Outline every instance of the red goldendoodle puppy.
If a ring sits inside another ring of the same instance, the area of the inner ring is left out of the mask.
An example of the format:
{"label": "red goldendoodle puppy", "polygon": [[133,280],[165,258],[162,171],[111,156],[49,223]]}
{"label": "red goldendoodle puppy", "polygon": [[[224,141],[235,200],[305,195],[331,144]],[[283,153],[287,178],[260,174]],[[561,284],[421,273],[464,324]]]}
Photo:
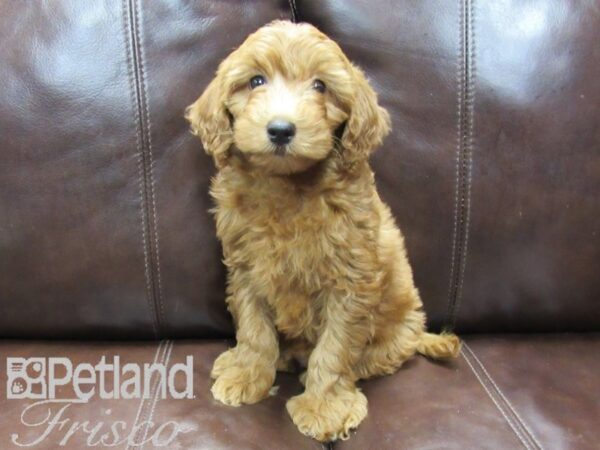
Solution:
{"label": "red goldendoodle puppy", "polygon": [[461,344],[455,335],[436,335],[425,332],[425,317],[405,250],[403,238],[388,208],[378,196],[367,158],[390,131],[389,114],[378,105],[376,95],[361,70],[351,64],[338,45],[311,25],[277,21],[258,30],[220,64],[216,76],[199,99],[188,108],[186,117],[220,170],[212,183],[218,237],[222,241],[225,263],[228,268],[227,302],[237,327],[237,345],[218,357],[212,370],[214,398],[229,405],[258,402],[269,394],[277,370],[286,370],[294,361],[307,368],[301,378],[305,385],[305,392],[289,400],[286,408],[300,431],[321,441],[348,437],[349,430],[357,426],[367,414],[367,399],[356,386],[356,380],[394,372],[403,362],[418,352],[431,357],[456,357]]}

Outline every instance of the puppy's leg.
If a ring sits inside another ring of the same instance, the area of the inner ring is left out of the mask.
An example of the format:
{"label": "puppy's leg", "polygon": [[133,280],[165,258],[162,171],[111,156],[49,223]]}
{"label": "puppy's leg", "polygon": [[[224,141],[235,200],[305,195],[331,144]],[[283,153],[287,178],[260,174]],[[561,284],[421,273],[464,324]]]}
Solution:
{"label": "puppy's leg", "polygon": [[305,392],[290,399],[287,403],[287,409],[292,419],[301,432],[318,440],[325,441],[347,438],[350,430],[358,426],[367,413],[367,399],[355,385],[356,378],[352,369],[360,357],[369,338],[370,328],[368,309],[366,303],[346,294],[339,294],[329,300],[326,309],[326,323],[316,346],[309,359],[305,382]]}
{"label": "puppy's leg", "polygon": [[394,373],[403,363],[417,352],[433,358],[443,358],[456,357],[460,348],[460,342],[456,336],[447,334],[441,335],[426,333],[425,320],[425,314],[422,310],[422,303],[418,291],[414,285],[411,269],[402,245],[396,245],[397,253],[393,258],[393,264],[390,264],[391,271],[391,279],[378,309],[376,331],[373,341],[369,343],[355,369],[357,376],[362,379]]}
{"label": "puppy's leg", "polygon": [[267,396],[275,378],[277,360],[279,355],[277,334],[273,323],[263,302],[255,297],[246,289],[234,290],[228,301],[237,324],[236,346],[220,355],[215,361],[211,375],[215,380],[211,390],[214,398],[228,405],[237,406],[243,403],[249,404],[258,402]]}
{"label": "puppy's leg", "polygon": [[424,314],[420,311],[411,311],[403,322],[397,324],[385,338],[380,338],[367,346],[363,355],[355,369],[358,378],[365,379],[376,376],[393,374],[406,361],[418,353],[433,359],[447,359],[457,357],[461,347],[460,339],[453,334],[435,334],[424,332],[421,324],[424,320]]}
{"label": "puppy's leg", "polygon": [[372,343],[367,346],[355,369],[356,374],[361,380],[375,376],[393,374],[402,364],[416,353],[424,332],[425,314],[420,310],[414,310],[408,312],[402,321],[392,326],[388,326],[379,332]]}

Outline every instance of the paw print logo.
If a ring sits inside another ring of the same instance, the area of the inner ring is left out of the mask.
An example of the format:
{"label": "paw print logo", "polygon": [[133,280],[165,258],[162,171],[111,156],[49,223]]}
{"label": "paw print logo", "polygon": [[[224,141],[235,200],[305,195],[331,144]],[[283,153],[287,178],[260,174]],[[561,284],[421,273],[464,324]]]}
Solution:
{"label": "paw print logo", "polygon": [[13,384],[12,389],[12,393],[16,395],[23,393],[25,389],[24,385],[19,381],[15,381]]}

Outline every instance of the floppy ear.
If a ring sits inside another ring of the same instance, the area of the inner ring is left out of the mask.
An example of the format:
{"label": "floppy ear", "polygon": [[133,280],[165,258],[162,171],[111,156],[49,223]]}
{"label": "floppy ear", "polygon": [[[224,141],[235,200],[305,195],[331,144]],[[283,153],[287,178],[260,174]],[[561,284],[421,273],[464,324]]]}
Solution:
{"label": "floppy ear", "polygon": [[213,156],[216,165],[219,169],[225,166],[229,157],[229,149],[233,142],[233,135],[230,118],[229,114],[225,106],[226,99],[218,76],[211,82],[201,96],[191,105],[186,109],[185,118],[190,122],[192,133],[200,138],[206,153]]}
{"label": "floppy ear", "polygon": [[368,82],[364,74],[359,68],[351,66],[352,80],[356,90],[354,100],[350,107],[351,111],[341,139],[344,157],[351,164],[366,159],[373,150],[380,145],[391,129],[390,117],[387,111],[378,105],[377,95]]}

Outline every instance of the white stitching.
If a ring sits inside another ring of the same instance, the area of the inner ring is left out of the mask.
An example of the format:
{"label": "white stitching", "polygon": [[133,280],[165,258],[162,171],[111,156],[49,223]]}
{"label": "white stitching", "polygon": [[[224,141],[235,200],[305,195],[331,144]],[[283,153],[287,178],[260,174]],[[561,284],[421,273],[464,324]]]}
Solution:
{"label": "white stitching", "polygon": [[141,141],[140,126],[140,118],[136,107],[135,78],[133,63],[131,59],[132,49],[129,42],[130,37],[129,33],[130,29],[128,21],[130,14],[127,0],[122,0],[123,16],[123,22],[125,37],[125,52],[126,54],[130,93],[133,102],[132,106],[136,131],[136,138],[137,158],[139,177],[138,183],[139,187],[140,205],[142,227],[142,237],[144,260],[144,269],[146,281],[146,290],[147,300],[150,310],[152,327],[154,335],[157,336],[158,332],[155,316],[155,306],[152,300],[152,296],[151,277],[147,245],[146,226],[146,219],[143,183],[144,174],[143,165],[143,153]]}
{"label": "white stitching", "polygon": [[535,444],[541,449],[543,448],[539,441],[537,439],[535,435],[528,426],[518,413],[516,409],[512,405],[508,399],[503,393],[499,387],[495,382],[488,372],[485,367],[474,352],[470,348],[465,342],[465,347],[477,362],[488,379],[497,391],[498,393],[516,417],[522,426],[526,431]]}
{"label": "white stitching", "polygon": [[148,104],[149,103],[146,82],[146,74],[144,66],[145,56],[139,15],[139,2],[136,2],[137,6],[135,9],[136,23],[137,25],[135,29],[138,36],[138,43],[140,54],[139,62],[140,72],[140,79],[144,95],[144,99],[143,103],[146,117],[146,133],[148,145],[148,152],[150,163],[149,167],[150,187],[150,195],[152,202],[152,210],[154,226],[154,239],[157,273],[158,301],[159,311],[163,324],[164,322],[164,310],[162,292],[162,287],[160,263],[159,242],[158,220],[155,196],[155,181],[153,172],[154,164],[152,142],[151,122]]}
{"label": "white stitching", "polygon": [[[145,401],[145,399],[142,392],[142,394],[140,402],[134,423],[133,424],[133,428],[135,428],[136,427],[140,417]],[[165,342],[166,341],[160,341],[155,352],[153,363],[154,364],[157,362],[159,353],[160,353],[160,350]],[[131,446],[129,442],[126,448],[126,450],[130,450]],[[135,435],[134,438],[135,440]]]}
{"label": "white stitching", "polygon": [[[158,396],[158,382],[153,395],[151,410],[149,414],[146,419],[147,421],[147,425],[145,429],[144,435],[141,441],[141,445],[138,449],[141,450],[144,448],[144,441],[146,440],[150,426],[150,423],[154,415],[155,409],[157,404]],[[163,363],[165,367],[168,366],[174,345],[173,341],[168,342],[170,345],[165,353],[165,355]]]}
{"label": "white stitching", "polygon": [[530,446],[521,434],[521,433],[508,416],[493,395],[467,357],[463,349],[461,353],[471,370],[479,382],[502,415],[513,431],[517,436],[526,449],[531,450]]}

